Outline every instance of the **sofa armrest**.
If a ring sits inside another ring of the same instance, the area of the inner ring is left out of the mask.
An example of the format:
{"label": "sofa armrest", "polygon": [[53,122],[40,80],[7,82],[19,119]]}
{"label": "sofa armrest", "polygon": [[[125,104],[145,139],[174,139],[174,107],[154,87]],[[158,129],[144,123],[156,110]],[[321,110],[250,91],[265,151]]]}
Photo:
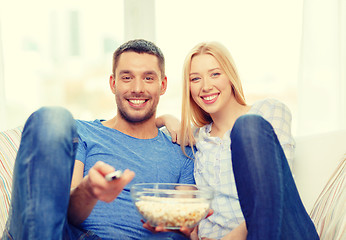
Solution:
{"label": "sofa armrest", "polygon": [[11,192],[12,182],[13,169],[15,160],[19,146],[23,127],[18,127],[13,129],[1,132],[0,133],[0,236],[2,235],[5,225],[7,218],[10,205]]}

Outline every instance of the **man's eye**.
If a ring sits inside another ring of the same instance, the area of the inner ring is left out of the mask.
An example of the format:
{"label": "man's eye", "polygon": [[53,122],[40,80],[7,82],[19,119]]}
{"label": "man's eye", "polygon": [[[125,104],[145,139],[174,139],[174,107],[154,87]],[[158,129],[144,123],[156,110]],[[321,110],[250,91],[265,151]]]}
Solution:
{"label": "man's eye", "polygon": [[129,76],[123,76],[122,79],[125,80],[130,80],[132,78]]}
{"label": "man's eye", "polygon": [[145,80],[149,81],[154,80],[153,77],[145,77]]}

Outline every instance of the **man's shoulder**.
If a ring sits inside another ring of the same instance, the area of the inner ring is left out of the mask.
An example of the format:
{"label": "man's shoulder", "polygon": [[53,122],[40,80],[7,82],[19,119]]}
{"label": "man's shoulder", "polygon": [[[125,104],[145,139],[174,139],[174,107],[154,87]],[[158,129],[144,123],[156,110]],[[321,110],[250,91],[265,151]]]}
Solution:
{"label": "man's shoulder", "polygon": [[77,128],[82,127],[86,127],[90,125],[91,125],[91,121],[76,119],[75,121]]}
{"label": "man's shoulder", "polygon": [[102,125],[101,121],[97,119],[95,120],[84,120],[76,119],[75,122],[78,130],[79,129],[89,129],[96,128],[102,126]]}
{"label": "man's shoulder", "polygon": [[101,122],[101,121],[97,119],[92,121],[84,120],[75,120],[77,132],[79,136],[84,138],[97,137],[101,137],[105,134],[104,131],[104,127]]}

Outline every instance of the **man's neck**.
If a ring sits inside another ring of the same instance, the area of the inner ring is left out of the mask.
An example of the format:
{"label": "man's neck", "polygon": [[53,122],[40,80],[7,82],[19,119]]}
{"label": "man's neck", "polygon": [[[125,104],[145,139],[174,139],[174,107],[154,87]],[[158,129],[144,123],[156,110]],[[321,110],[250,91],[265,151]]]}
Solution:
{"label": "man's neck", "polygon": [[142,122],[132,123],[134,122],[129,122],[117,115],[113,118],[109,120],[102,122],[103,125],[107,127],[115,129],[125,134],[136,138],[143,139],[149,139],[154,138],[156,137],[158,133],[158,129],[156,126],[155,121],[155,117],[154,117]]}

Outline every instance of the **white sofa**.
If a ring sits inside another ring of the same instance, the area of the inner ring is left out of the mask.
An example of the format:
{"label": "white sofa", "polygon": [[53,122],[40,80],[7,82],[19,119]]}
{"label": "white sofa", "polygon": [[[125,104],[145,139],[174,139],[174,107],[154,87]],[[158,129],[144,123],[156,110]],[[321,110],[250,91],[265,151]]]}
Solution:
{"label": "white sofa", "polygon": [[[317,199],[328,180],[332,175],[339,162],[345,158],[346,148],[346,130],[342,131],[332,132],[322,134],[296,138],[296,156],[293,167],[293,172],[295,176],[296,183],[303,202],[308,212],[310,213]],[[12,171],[17,150],[19,145],[22,127],[18,127],[4,132],[0,132],[0,237],[2,233],[7,216],[10,200],[12,177]],[[343,214],[341,229],[340,237],[333,237],[333,239],[346,239],[345,233],[345,214]],[[316,226],[319,234],[327,228],[322,222],[322,227]],[[345,195],[343,196],[340,201],[346,202]],[[344,212],[346,205],[341,203]],[[330,236],[323,239],[330,240]],[[312,219],[315,221],[320,221],[320,219]],[[342,187],[346,186],[343,183]],[[319,216],[324,215],[319,213]]]}
{"label": "white sofa", "polygon": [[296,184],[305,207],[309,213],[312,210],[313,206],[322,190],[340,162],[345,159],[346,149],[346,130],[338,131],[306,136],[302,137],[296,138],[296,155],[293,167],[293,170],[295,177]]}

